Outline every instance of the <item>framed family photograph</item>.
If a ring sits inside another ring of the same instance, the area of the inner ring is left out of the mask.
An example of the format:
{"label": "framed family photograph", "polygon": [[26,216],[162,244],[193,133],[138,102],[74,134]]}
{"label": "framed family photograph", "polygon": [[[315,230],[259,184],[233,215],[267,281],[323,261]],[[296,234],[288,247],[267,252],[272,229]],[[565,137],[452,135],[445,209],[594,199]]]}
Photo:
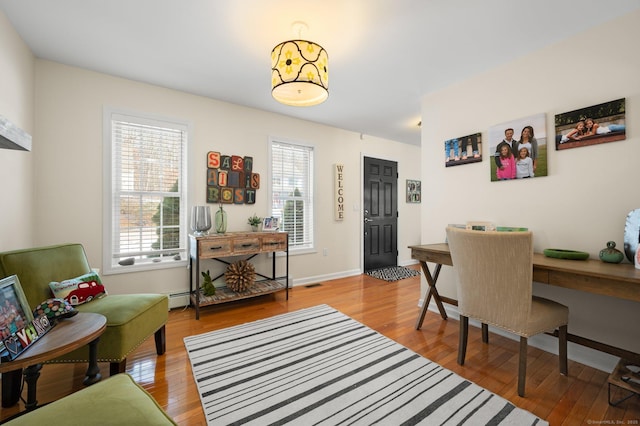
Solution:
{"label": "framed family photograph", "polygon": [[482,161],[482,137],[481,133],[476,133],[470,135],[462,136],[449,139],[444,142],[445,156],[445,167],[448,167],[473,163]]}
{"label": "framed family photograph", "polygon": [[417,180],[406,180],[406,203],[421,203],[421,181]]}
{"label": "framed family photograph", "polygon": [[279,228],[279,218],[275,217],[265,217],[263,220],[263,226],[262,230],[265,231],[277,231]]}
{"label": "framed family photograph", "polygon": [[547,176],[547,153],[546,118],[545,113],[541,113],[519,119],[513,120],[490,127],[488,133],[490,152],[492,156],[490,163],[490,181],[500,181],[531,178],[543,176]]}
{"label": "framed family photograph", "polygon": [[556,115],[555,120],[555,134],[556,150],[561,150],[617,141],[626,139],[626,113],[625,98],[623,98]]}

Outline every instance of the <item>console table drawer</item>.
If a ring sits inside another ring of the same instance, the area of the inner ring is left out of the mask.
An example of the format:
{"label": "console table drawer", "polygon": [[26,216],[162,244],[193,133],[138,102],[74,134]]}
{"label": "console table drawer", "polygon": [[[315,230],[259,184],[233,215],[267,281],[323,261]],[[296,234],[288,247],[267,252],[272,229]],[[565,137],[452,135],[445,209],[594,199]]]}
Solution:
{"label": "console table drawer", "polygon": [[260,238],[233,238],[233,254],[255,253],[260,250]]}
{"label": "console table drawer", "polygon": [[232,250],[231,245],[231,241],[228,239],[221,239],[219,240],[202,240],[198,242],[199,246],[200,258],[215,258],[231,254]]}
{"label": "console table drawer", "polygon": [[261,251],[266,252],[278,251],[282,251],[286,250],[287,246],[287,234],[275,234],[272,236],[263,236],[262,239]]}

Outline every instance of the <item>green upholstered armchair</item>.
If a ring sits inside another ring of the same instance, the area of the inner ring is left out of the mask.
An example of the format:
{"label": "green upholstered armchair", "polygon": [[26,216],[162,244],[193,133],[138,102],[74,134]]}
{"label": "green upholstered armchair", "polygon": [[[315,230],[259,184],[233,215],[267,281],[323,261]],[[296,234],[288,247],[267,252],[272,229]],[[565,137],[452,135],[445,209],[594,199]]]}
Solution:
{"label": "green upholstered armchair", "polygon": [[14,418],[4,424],[14,426],[28,426],[61,423],[67,426],[80,425],[84,426],[99,425],[177,425],[152,397],[127,374],[118,374],[92,386]]}
{"label": "green upholstered armchair", "polygon": [[[126,368],[126,357],[155,332],[156,353],[161,356],[165,351],[165,325],[168,318],[168,296],[161,294],[128,294],[126,295],[109,295],[75,307],[79,312],[91,312],[104,315],[107,320],[107,326],[98,344],[97,362],[110,362],[110,375],[124,372]],[[49,282],[66,280],[88,273],[92,271],[82,244],[64,244],[53,246],[26,249],[0,253],[0,278],[17,275],[29,304],[33,308],[46,299],[53,297],[49,286]],[[89,362],[89,347],[83,347],[53,360],[50,362],[70,362],[74,363]]]}

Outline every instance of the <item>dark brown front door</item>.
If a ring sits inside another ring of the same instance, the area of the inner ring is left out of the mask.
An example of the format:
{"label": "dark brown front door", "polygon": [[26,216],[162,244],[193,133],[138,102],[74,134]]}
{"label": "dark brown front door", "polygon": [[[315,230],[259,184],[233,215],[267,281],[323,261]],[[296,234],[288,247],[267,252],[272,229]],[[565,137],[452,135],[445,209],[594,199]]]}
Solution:
{"label": "dark brown front door", "polygon": [[365,157],[364,162],[364,249],[364,267],[365,271],[397,265],[397,162]]}

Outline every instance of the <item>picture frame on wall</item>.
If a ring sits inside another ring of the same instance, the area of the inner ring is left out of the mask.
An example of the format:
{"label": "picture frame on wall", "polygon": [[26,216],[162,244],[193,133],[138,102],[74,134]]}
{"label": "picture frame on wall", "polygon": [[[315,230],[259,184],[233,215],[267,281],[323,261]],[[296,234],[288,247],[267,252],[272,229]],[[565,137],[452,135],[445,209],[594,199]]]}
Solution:
{"label": "picture frame on wall", "polygon": [[489,128],[488,135],[491,159],[489,168],[491,181],[520,180],[548,175],[547,162],[547,155],[546,116],[544,112],[495,125]]}
{"label": "picture frame on wall", "polygon": [[626,111],[625,98],[619,99],[555,115],[555,136],[556,150],[561,150],[612,142],[626,139]]}
{"label": "picture frame on wall", "polygon": [[406,179],[406,203],[421,203],[421,180],[412,180]]}
{"label": "picture frame on wall", "polygon": [[279,228],[279,218],[275,217],[265,217],[263,220],[263,225],[262,230],[265,231],[269,231],[273,232],[278,230]]}
{"label": "picture frame on wall", "polygon": [[480,162],[482,161],[482,136],[479,132],[474,134],[463,136],[459,136],[451,139],[445,140],[444,144],[445,154],[445,167],[449,167],[466,164]]}

